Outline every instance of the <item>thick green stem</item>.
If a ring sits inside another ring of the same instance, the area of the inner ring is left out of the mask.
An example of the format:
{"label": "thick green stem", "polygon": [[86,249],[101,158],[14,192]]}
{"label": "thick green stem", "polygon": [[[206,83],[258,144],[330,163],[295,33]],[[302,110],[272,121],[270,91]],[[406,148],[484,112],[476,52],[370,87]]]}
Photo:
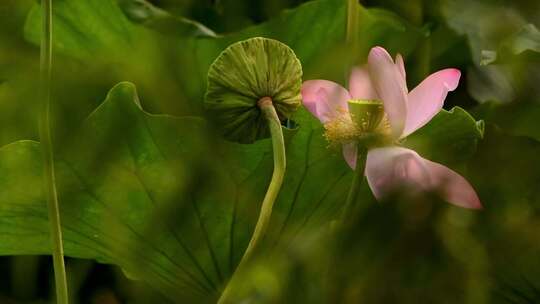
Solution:
{"label": "thick green stem", "polygon": [[274,203],[277,197],[283,182],[285,172],[286,164],[285,148],[283,135],[280,121],[270,98],[265,96],[257,103],[260,109],[268,123],[272,140],[274,164],[274,171],[268,188],[262,203],[260,214],[251,239],[245,252],[240,262],[224,290],[217,304],[225,304],[230,303],[230,293],[236,274],[242,271],[242,270],[251,258],[255,250],[266,232],[270,219]]}
{"label": "thick green stem", "polygon": [[356,161],[356,166],[353,174],[353,178],[346,200],[345,205],[342,211],[342,220],[346,221],[352,217],[355,213],[357,199],[359,190],[362,182],[364,178],[364,174],[367,154],[367,149],[358,144],[357,158]]}
{"label": "thick green stem", "polygon": [[41,107],[39,131],[43,157],[44,179],[45,181],[51,233],[54,271],[55,277],[57,303],[62,304],[68,304],[68,293],[63,251],[62,236],[58,199],[55,179],[54,160],[50,126],[51,77],[52,63],[52,0],[41,0],[42,14],[42,26],[40,74],[40,89]]}

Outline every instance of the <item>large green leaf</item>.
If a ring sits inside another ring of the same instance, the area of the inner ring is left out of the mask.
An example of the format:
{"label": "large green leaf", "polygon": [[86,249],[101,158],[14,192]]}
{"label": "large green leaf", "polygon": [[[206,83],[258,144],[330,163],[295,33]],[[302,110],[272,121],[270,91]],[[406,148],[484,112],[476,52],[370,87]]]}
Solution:
{"label": "large green leaf", "polygon": [[[345,44],[346,16],[346,1],[336,0],[318,0],[303,4],[295,9],[285,11],[277,17],[259,25],[246,28],[242,31],[211,40],[205,39],[192,40],[182,52],[181,62],[195,72],[191,80],[183,84],[193,98],[198,98],[204,94],[207,70],[213,61],[226,47],[235,42],[252,37],[260,36],[279,40],[292,48],[302,64],[305,78],[333,79],[344,83],[344,72],[352,63],[365,62],[369,49],[376,45],[381,45],[393,52],[400,52],[406,56],[416,47],[417,43],[422,37],[422,32],[388,11],[376,9],[367,9],[360,5],[357,6],[359,22],[358,29],[358,47],[354,53]],[[298,31],[290,29],[303,29]]]}
{"label": "large green leaf", "polygon": [[[133,0],[124,0],[119,2],[112,0],[91,0],[87,1],[64,0],[53,3],[53,25],[56,38],[54,45],[58,52],[88,60],[103,60],[96,55],[108,58],[112,56],[123,56],[130,55],[134,48],[143,46],[143,42],[152,39],[152,34],[136,23],[146,24],[151,27],[161,27],[163,23],[172,22],[178,37],[203,36],[216,36],[213,32],[198,23],[183,18],[175,18],[143,1]],[[29,13],[25,27],[25,37],[36,44],[40,42],[41,25],[41,7],[36,3]]]}
{"label": "large green leaf", "polygon": [[[103,92],[120,81],[130,81],[136,83],[145,99],[145,107],[155,113],[171,113],[182,115],[193,113],[199,106],[199,102],[192,106],[193,101],[187,98],[176,83],[185,76],[178,73],[177,51],[182,39],[195,36],[212,36],[212,32],[201,25],[184,19],[172,17],[140,1],[93,0],[87,1],[64,0],[53,3],[53,43],[55,55],[55,79],[67,82],[80,82],[75,90],[86,94],[77,94],[78,100],[74,103],[72,92],[66,92],[72,88],[62,86],[53,92],[53,99],[70,100],[63,108],[69,108],[70,115],[87,115],[83,109],[96,107],[82,97],[97,91]],[[41,12],[38,4],[34,4],[27,17],[24,26],[25,39],[39,46],[41,31]],[[173,29],[173,36],[160,33],[164,27]],[[98,90],[91,91],[86,88],[100,86]],[[60,126],[66,128],[72,126]]]}
{"label": "large green leaf", "polygon": [[[268,139],[249,145],[234,144],[220,140],[211,133],[202,119],[189,117],[177,118],[170,116],[148,114],[141,109],[134,86],[128,83],[121,83],[110,91],[106,100],[57,148],[57,175],[66,253],[70,256],[93,259],[119,265],[133,278],[142,279],[177,302],[199,302],[212,301],[239,261],[250,237],[272,171],[271,146]],[[287,146],[288,171],[274,211],[267,242],[268,246],[282,240],[284,235],[292,235],[328,224],[342,206],[352,175],[339,150],[329,149],[320,123],[304,109],[296,116],[300,127]],[[21,141],[0,148],[0,232],[0,254],[45,254],[50,252],[46,204],[41,185],[41,159],[39,142]],[[456,140],[455,134],[460,134],[474,145],[479,136],[474,120],[464,120],[459,111],[440,113],[434,121],[443,126],[451,126],[454,131],[444,140],[438,138],[435,145],[425,145],[426,149],[458,153],[460,148],[448,143]],[[426,126],[424,143],[428,142],[437,126]],[[372,201],[370,194],[365,193],[364,201]],[[419,146],[419,153],[426,155],[428,151]],[[438,131],[444,139],[445,131]],[[416,136],[422,136],[422,128]]]}
{"label": "large green leaf", "polygon": [[[136,39],[142,39],[143,32],[133,24],[125,17],[115,1],[108,0],[75,1],[69,0],[55,2],[53,8],[53,25],[56,38],[54,43],[55,51],[82,58],[100,58],[96,56],[110,56],[121,53],[126,53],[134,44]],[[35,4],[29,13],[25,27],[25,37],[39,46],[41,30],[41,10],[39,4]]]}
{"label": "large green leaf", "polygon": [[[296,53],[302,64],[307,78],[319,78],[343,80],[344,71],[351,63],[364,61],[370,48],[375,45],[382,45],[391,51],[407,55],[417,46],[417,42],[422,38],[422,32],[390,12],[377,9],[367,9],[358,5],[359,22],[358,37],[359,49],[354,53],[345,47],[346,11],[346,1],[336,0],[319,0],[308,2],[294,9],[286,11],[267,22],[247,28],[241,31],[216,38],[202,38],[186,39],[177,35],[163,37],[156,32],[131,23],[113,0],[94,0],[81,2],[74,0],[64,0],[57,4],[54,12],[55,28],[54,44],[58,52],[78,58],[86,63],[95,65],[105,61],[109,70],[111,62],[123,64],[115,69],[125,78],[120,80],[130,80],[138,83],[152,76],[163,81],[180,80],[172,86],[182,88],[181,95],[187,95],[186,104],[190,104],[193,111],[201,110],[206,86],[206,78],[209,66],[226,47],[235,42],[258,36],[276,39],[290,46]],[[28,17],[25,31],[27,39],[36,44],[39,42],[40,19],[37,6]],[[160,74],[159,66],[172,74]],[[155,102],[165,103],[168,98],[163,98]],[[299,31],[289,30],[300,27]],[[151,84],[157,88],[160,84]]]}
{"label": "large green leaf", "polygon": [[214,32],[203,25],[199,23],[185,18],[172,15],[165,11],[153,5],[149,2],[145,0],[120,0],[119,2],[122,9],[129,19],[135,22],[156,30],[156,31],[174,35],[178,37],[214,37],[217,35]]}
{"label": "large green leaf", "polygon": [[455,107],[449,111],[442,110],[426,125],[406,138],[403,144],[408,147],[417,151],[422,152],[423,157],[445,164],[452,164],[463,163],[475,153],[477,141],[482,138],[484,125],[482,121],[477,121],[468,113],[460,107]]}
{"label": "large green leaf", "polygon": [[[54,10],[56,35],[54,44],[60,52],[77,57],[89,56],[95,59],[95,52],[120,48],[120,52],[128,50],[133,43],[144,38],[142,28],[130,23],[116,2],[111,0],[94,0],[81,2],[72,0],[63,0],[55,4]],[[293,10],[289,10],[268,22],[219,39],[214,48],[218,48],[214,56],[208,56],[204,51],[201,60],[213,60],[221,50],[233,42],[255,36],[265,36],[279,40],[291,46],[306,62],[331,50],[335,43],[341,44],[345,38],[346,17],[345,13],[346,2],[336,0],[319,0],[307,3]],[[420,38],[421,33],[405,23],[396,16],[386,11],[374,9],[367,10],[359,5],[360,29],[359,34],[362,45],[361,52],[355,55],[361,58],[374,43],[383,44],[393,50],[400,50],[406,53],[415,47],[415,40]],[[143,1],[135,0],[119,1],[129,17],[136,22],[149,22],[165,13]],[[25,30],[26,38],[35,43],[39,43],[40,23],[40,8],[36,5],[28,16]],[[196,40],[203,48],[212,49],[212,39]],[[297,26],[304,29],[298,32],[288,30]]]}
{"label": "large green leaf", "polygon": [[[175,195],[184,195],[185,189],[177,188],[177,184],[190,184],[185,176],[197,163],[190,160],[190,156],[203,153],[201,149],[209,146],[202,143],[205,137],[197,135],[205,124],[198,118],[173,119],[169,117],[151,116],[141,111],[136,104],[136,98],[133,85],[119,84],[109,95],[105,103],[88,118],[72,142],[66,142],[64,149],[58,149],[57,172],[67,253],[75,257],[92,258],[105,262],[113,262],[119,265],[134,277],[143,278],[172,298],[179,297],[191,299],[210,286],[211,279],[202,274],[202,267],[211,260],[204,254],[196,254],[206,243],[197,241],[205,238],[195,215],[188,221],[167,225],[156,235],[151,234],[153,210],[159,210],[168,200],[176,200]],[[41,173],[40,148],[38,143],[27,141],[9,145],[2,148],[2,183],[6,186],[1,195],[2,248],[3,254],[40,254],[49,252],[47,214],[41,186]],[[195,238],[197,244],[188,250],[182,249],[191,241]],[[186,228],[193,231],[180,237],[178,231]],[[178,212],[183,208],[194,208],[189,204],[177,206]],[[177,242],[163,241],[168,238],[178,238]],[[22,236],[28,236],[28,241],[20,242]],[[166,134],[172,134],[171,138],[163,139]]]}

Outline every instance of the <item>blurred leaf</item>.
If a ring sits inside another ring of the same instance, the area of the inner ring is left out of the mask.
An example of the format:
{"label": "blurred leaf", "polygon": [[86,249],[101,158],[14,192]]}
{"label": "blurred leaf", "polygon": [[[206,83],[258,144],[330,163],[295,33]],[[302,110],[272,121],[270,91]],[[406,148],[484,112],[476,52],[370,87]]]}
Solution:
{"label": "blurred leaf", "polygon": [[122,0],[119,2],[121,8],[128,18],[134,22],[156,30],[156,31],[174,35],[178,37],[187,37],[191,36],[198,37],[216,37],[216,34],[211,30],[199,23],[182,17],[173,16],[166,11],[154,6],[150,2],[143,0]]}
{"label": "blurred leaf", "polygon": [[481,66],[476,66],[470,65],[467,71],[467,86],[469,94],[480,103],[489,101],[506,102],[511,102],[517,99],[519,90],[516,89],[516,83],[512,76],[514,73],[512,67],[508,66],[495,65]]}
{"label": "blurred leaf", "polygon": [[487,303],[486,294],[489,265],[485,260],[486,254],[478,239],[467,229],[478,211],[465,210],[443,203],[432,196],[427,195],[413,200],[398,199],[369,204],[351,226],[340,234],[330,225],[320,225],[316,231],[295,238],[288,244],[277,248],[272,256],[261,258],[247,271],[243,273],[242,284],[238,284],[236,302],[273,303],[421,303],[468,303],[472,304]]}
{"label": "blurred leaf", "polygon": [[[201,119],[148,114],[142,110],[133,85],[124,82],[111,90],[105,102],[93,112],[68,139],[57,144],[57,172],[66,254],[120,265],[131,278],[142,279],[175,301],[210,302],[236,266],[249,240],[271,172],[272,164],[270,140],[263,140],[251,145],[233,144],[214,139]],[[295,235],[326,224],[340,209],[350,183],[351,173],[340,152],[328,149],[320,123],[303,109],[295,118],[300,127],[287,146],[288,171],[274,211],[267,244],[280,243],[284,234]],[[41,156],[39,142],[21,141],[0,148],[0,185],[3,190],[0,194],[0,254],[49,254],[47,211],[41,185]],[[448,112],[436,119],[440,124],[463,130],[455,133],[468,134],[478,132],[475,124],[463,118],[463,112]],[[458,146],[446,145],[437,148],[448,153]],[[427,126],[426,137],[438,130],[438,126]]]}
{"label": "blurred leaf", "polygon": [[526,51],[540,52],[540,32],[536,26],[532,24],[527,24],[513,37],[505,43],[508,48],[508,51],[513,54],[518,55]]}
{"label": "blurred leaf", "polygon": [[[481,66],[497,58],[508,57],[505,52],[519,52],[527,48],[534,48],[537,40],[534,30],[528,24],[532,22],[528,17],[528,11],[540,9],[539,2],[530,2],[530,5],[524,5],[519,1],[503,1],[504,5],[496,1],[483,0],[471,2],[464,0],[444,0],[441,9],[450,27],[460,34],[467,36],[472,53],[473,63],[467,71],[468,89],[470,95],[480,102],[492,101],[509,102],[528,96],[532,92],[539,93],[537,83],[540,78],[540,65],[523,60],[521,56],[503,59],[504,64],[499,65]],[[496,54],[497,49],[504,52]]]}
{"label": "blurred leaf", "polygon": [[540,118],[540,103],[527,101],[507,104],[501,104],[493,102],[483,104],[474,109],[474,114],[478,117],[483,119],[487,122],[498,126],[506,132],[518,136],[527,136],[540,141],[540,124],[538,123]]}
{"label": "blurred leaf", "polygon": [[23,85],[30,79],[37,79],[39,74],[39,53],[25,42],[23,38],[21,25],[24,21],[28,10],[34,4],[32,0],[5,0],[0,2],[0,146],[21,139],[33,139],[37,137],[37,118],[33,101],[36,100],[35,85]]}
{"label": "blurred leaf", "polygon": [[538,297],[536,284],[540,281],[540,264],[538,258],[540,251],[539,237],[537,232],[540,225],[540,163],[537,158],[540,153],[540,142],[531,138],[511,135],[491,124],[486,124],[485,138],[478,147],[477,153],[470,161],[468,176],[484,205],[484,209],[473,228],[475,233],[485,246],[491,268],[494,298],[498,299],[492,303],[534,303]]}
{"label": "blurred leaf", "polygon": [[540,31],[532,24],[527,24],[519,31],[513,35],[505,39],[501,44],[496,51],[492,50],[483,50],[482,53],[481,65],[486,65],[502,61],[506,61],[527,52],[531,52],[540,53]]}
{"label": "blurred leaf", "polygon": [[37,98],[36,90],[34,85],[28,83],[28,79],[36,79],[39,72],[36,67],[40,64],[26,52],[15,48],[0,46],[0,146],[21,139],[33,139],[37,138],[37,111],[34,102]]}
{"label": "blurred leaf", "polygon": [[2,26],[0,29],[0,38],[8,40],[13,40],[22,38],[22,32],[20,26],[20,22],[24,20],[30,7],[34,5],[33,0],[5,0],[0,3],[0,23]]}
{"label": "blurred leaf", "polygon": [[[520,246],[529,246],[529,250],[537,250],[539,246],[530,246],[533,244],[538,245],[538,234],[526,228],[530,220],[535,221],[535,225],[540,224],[540,163],[537,159],[540,152],[540,142],[530,138],[519,136],[514,136],[505,132],[493,125],[487,124],[485,139],[479,144],[477,154],[470,160],[469,173],[471,180],[484,204],[485,221],[489,219],[492,223],[483,227],[479,227],[487,237],[505,239],[502,235],[491,231],[497,224],[501,230],[520,227],[516,232],[523,228],[522,233],[515,233],[515,241],[526,239],[534,240],[534,242],[522,242]],[[494,241],[493,245],[501,245]],[[513,238],[508,234],[508,240]],[[540,268],[536,270],[540,273]]]}
{"label": "blurred leaf", "polygon": [[[526,23],[525,19],[516,8],[511,5],[501,5],[495,1],[483,0],[472,2],[464,0],[443,0],[441,7],[442,13],[445,16],[450,27],[460,34],[467,35],[473,54],[473,58],[474,62],[479,63],[481,56],[481,51],[488,49],[496,49],[501,41],[510,35],[518,31]],[[506,22],[499,22],[502,20]]]}

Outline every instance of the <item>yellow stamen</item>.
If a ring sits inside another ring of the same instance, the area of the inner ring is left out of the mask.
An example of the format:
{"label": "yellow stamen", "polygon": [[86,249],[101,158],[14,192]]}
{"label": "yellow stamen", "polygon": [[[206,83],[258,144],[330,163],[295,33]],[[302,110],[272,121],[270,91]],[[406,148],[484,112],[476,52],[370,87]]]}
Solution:
{"label": "yellow stamen", "polygon": [[349,115],[339,115],[334,119],[328,122],[324,125],[325,131],[324,137],[329,141],[331,145],[336,144],[342,144],[353,141],[359,136],[361,135],[361,131],[355,123],[351,119]]}

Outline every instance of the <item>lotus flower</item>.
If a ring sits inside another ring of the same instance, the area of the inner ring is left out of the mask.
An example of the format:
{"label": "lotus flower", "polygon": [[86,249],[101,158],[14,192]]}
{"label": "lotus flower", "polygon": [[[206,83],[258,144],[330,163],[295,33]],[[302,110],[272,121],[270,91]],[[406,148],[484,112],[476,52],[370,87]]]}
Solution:
{"label": "lotus flower", "polygon": [[[478,196],[467,180],[454,171],[442,165],[423,158],[416,151],[398,146],[401,140],[430,121],[442,108],[448,92],[456,89],[460,78],[460,71],[456,69],[444,69],[429,76],[410,92],[407,88],[403,58],[399,53],[394,61],[383,47],[373,47],[369,53],[367,66],[353,68],[350,77],[350,87],[348,91],[340,85],[328,80],[312,80],[304,82],[302,89],[302,96],[305,107],[325,125],[326,136],[329,140],[343,145],[343,155],[350,167],[355,169],[359,139],[371,134],[380,139],[367,145],[368,150],[366,159],[365,172],[369,186],[377,199],[403,188],[412,190],[429,191],[436,191],[447,201],[458,206],[477,209],[482,208]],[[353,115],[359,106],[361,110],[359,115]]]}

